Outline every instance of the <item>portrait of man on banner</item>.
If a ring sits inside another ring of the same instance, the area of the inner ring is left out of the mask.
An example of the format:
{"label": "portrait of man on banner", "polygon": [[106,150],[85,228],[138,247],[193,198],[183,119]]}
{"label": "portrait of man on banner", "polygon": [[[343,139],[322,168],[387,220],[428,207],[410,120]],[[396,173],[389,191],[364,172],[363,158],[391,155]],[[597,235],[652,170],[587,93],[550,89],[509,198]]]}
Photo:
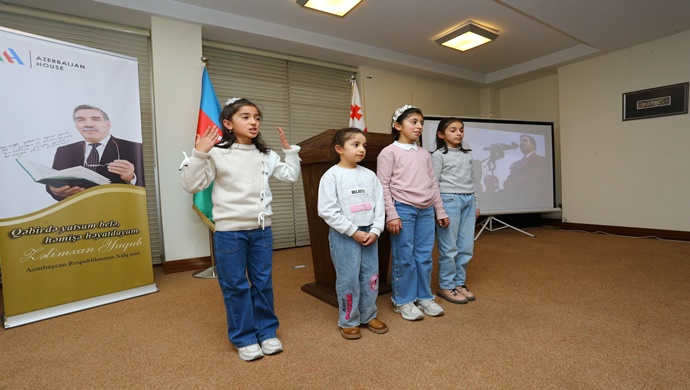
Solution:
{"label": "portrait of man on banner", "polygon": [[[141,143],[115,137],[111,132],[112,123],[107,113],[97,106],[82,104],[74,108],[73,113],[74,125],[85,140],[58,147],[55,154],[52,168],[57,171],[76,166],[83,166],[109,179],[110,183],[130,184],[144,187],[143,155]],[[75,185],[66,184],[59,187],[46,184],[46,189],[51,196],[58,201],[97,184],[88,182],[87,184]]]}

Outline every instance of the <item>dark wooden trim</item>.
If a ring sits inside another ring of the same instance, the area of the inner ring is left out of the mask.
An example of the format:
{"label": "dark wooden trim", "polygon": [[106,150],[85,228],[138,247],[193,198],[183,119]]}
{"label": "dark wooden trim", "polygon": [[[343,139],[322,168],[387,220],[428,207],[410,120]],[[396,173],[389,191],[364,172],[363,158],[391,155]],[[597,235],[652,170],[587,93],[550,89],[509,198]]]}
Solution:
{"label": "dark wooden trim", "polygon": [[205,257],[195,258],[173,261],[166,261],[162,263],[164,274],[189,271],[203,269],[211,267],[211,259],[210,255]]}
{"label": "dark wooden trim", "polygon": [[559,227],[561,226],[562,222],[560,219],[548,218],[541,218],[541,224],[544,225],[550,226]]}
{"label": "dark wooden trim", "polygon": [[653,229],[629,227],[610,226],[572,223],[565,222],[561,222],[560,227],[564,230],[581,230],[591,232],[602,232],[612,234],[639,237],[656,237],[662,239],[685,241],[690,241],[690,232],[684,231],[680,231]]}

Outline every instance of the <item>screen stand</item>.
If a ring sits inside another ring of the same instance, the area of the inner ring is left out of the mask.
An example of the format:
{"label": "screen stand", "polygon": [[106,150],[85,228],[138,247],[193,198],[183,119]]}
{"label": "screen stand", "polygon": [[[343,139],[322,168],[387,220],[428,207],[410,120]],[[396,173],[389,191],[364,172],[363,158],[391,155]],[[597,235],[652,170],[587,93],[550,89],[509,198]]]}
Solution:
{"label": "screen stand", "polygon": [[[488,216],[484,222],[483,222],[480,230],[477,234],[474,239],[476,241],[485,229],[491,232],[496,231],[507,228],[510,228],[522,233],[531,237],[537,237],[530,233],[524,231],[506,223],[493,216]],[[499,222],[504,225],[493,229],[493,221]]]}
{"label": "screen stand", "polygon": [[209,230],[209,238],[211,249],[211,267],[204,270],[198,271],[192,274],[193,277],[206,279],[217,278],[216,270],[215,266],[214,249],[213,235],[213,231]]}

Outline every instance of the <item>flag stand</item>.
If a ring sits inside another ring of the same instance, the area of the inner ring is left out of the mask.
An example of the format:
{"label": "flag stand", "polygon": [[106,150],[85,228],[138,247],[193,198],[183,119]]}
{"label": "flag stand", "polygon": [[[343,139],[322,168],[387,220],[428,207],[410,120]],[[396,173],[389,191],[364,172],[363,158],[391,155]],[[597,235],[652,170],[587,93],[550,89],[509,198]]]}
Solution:
{"label": "flag stand", "polygon": [[[207,127],[214,126],[220,129],[220,123],[217,123],[221,113],[221,107],[214,90],[207,69],[209,62],[207,57],[201,57],[203,68],[201,88],[201,98],[198,123],[196,132],[197,136],[202,135]],[[212,197],[211,195],[213,182],[211,186],[194,194],[193,199],[193,207],[199,216],[209,229],[209,239],[211,250],[211,267],[197,272],[193,273],[194,277],[206,279],[217,278],[214,253],[214,241],[213,237],[214,225],[212,219]]]}
{"label": "flag stand", "polygon": [[211,247],[211,267],[207,268],[207,269],[195,272],[192,276],[197,278],[208,279],[217,278],[215,266],[214,248],[213,235],[213,231],[209,230],[209,240]]}

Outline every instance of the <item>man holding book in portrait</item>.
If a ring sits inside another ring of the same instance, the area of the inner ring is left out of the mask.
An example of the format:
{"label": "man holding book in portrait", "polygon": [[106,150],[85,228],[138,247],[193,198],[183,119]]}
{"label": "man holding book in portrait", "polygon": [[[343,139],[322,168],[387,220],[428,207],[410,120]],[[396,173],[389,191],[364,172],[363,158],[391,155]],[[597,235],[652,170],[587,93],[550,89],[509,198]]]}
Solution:
{"label": "man holding book in portrait", "polygon": [[143,156],[141,143],[126,140],[117,138],[110,134],[111,124],[109,117],[103,110],[95,106],[83,104],[76,107],[73,112],[74,125],[85,140],[62,146],[57,148],[52,168],[59,171],[72,167],[83,166],[105,178],[95,182],[91,180],[80,180],[64,183],[60,186],[46,185],[47,192],[56,200],[60,200],[101,183],[117,183],[134,185],[144,187]]}

